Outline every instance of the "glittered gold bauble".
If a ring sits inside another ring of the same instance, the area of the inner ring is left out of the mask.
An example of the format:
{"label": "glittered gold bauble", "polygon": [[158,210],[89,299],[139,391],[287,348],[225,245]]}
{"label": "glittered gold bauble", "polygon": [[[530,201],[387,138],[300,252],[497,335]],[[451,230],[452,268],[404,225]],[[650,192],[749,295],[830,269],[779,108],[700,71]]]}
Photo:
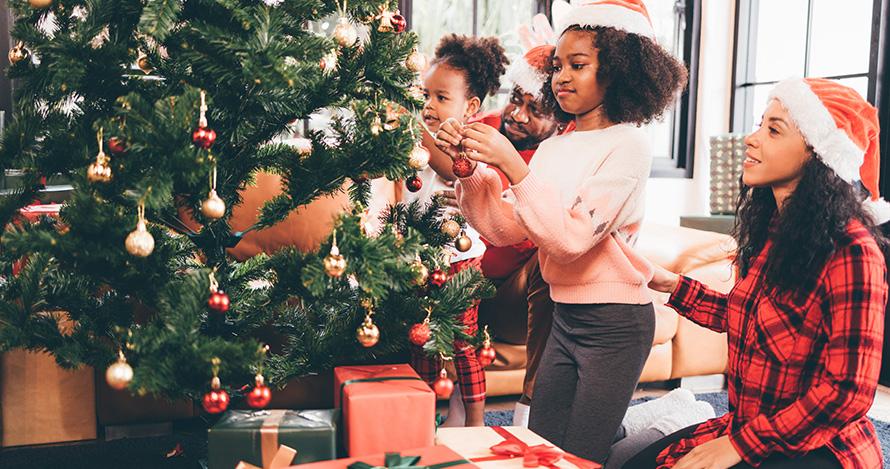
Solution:
{"label": "glittered gold bauble", "polygon": [[138,257],[147,257],[152,253],[156,242],[150,232],[146,228],[145,220],[140,220],[137,224],[136,229],[129,234],[125,241],[126,250],[132,255]]}
{"label": "glittered gold bauble", "polygon": [[427,59],[423,53],[415,49],[407,58],[405,63],[407,68],[413,72],[419,73],[425,70],[427,66]]}
{"label": "glittered gold bauble", "polygon": [[326,73],[330,73],[334,71],[337,67],[337,57],[336,53],[332,52],[327,54],[321,59],[319,64],[322,71]]}
{"label": "glittered gold bauble", "polygon": [[28,58],[29,52],[22,43],[20,43],[9,50],[8,56],[9,62],[13,65]]}
{"label": "glittered gold bauble", "polygon": [[456,239],[455,244],[456,249],[461,252],[465,252],[469,251],[472,247],[472,240],[468,237],[464,231],[461,231],[460,236]]}
{"label": "glittered gold bauble", "polygon": [[451,238],[457,237],[460,233],[461,229],[460,224],[453,220],[447,220],[442,223],[441,232]]}
{"label": "glittered gold bauble", "polygon": [[149,74],[153,71],[153,67],[152,67],[146,54],[141,54],[137,59],[137,65],[140,70],[145,74]]}
{"label": "glittered gold bauble", "polygon": [[87,174],[87,179],[91,182],[108,183],[112,178],[112,171],[109,162],[109,158],[103,153],[101,151],[96,160],[88,167]]}
{"label": "glittered gold bauble", "polygon": [[348,264],[345,258],[340,253],[338,248],[335,244],[331,249],[330,254],[324,258],[324,268],[327,275],[333,278],[340,278],[345,272]]}
{"label": "glittered gold bauble", "polygon": [[429,271],[427,267],[419,260],[415,260],[411,266],[411,270],[414,275],[413,281],[415,285],[421,286],[426,284],[429,278]]}
{"label": "glittered gold bauble", "polygon": [[372,347],[378,343],[380,338],[380,332],[377,326],[373,322],[370,316],[367,316],[361,326],[356,330],[356,337],[360,344],[365,347],[368,348]]}
{"label": "glittered gold bauble", "polygon": [[340,46],[345,47],[351,46],[358,40],[358,33],[355,27],[351,24],[347,18],[342,17],[338,20],[333,32],[334,38]]}
{"label": "glittered gold bauble", "polygon": [[29,4],[32,8],[37,9],[44,9],[50,7],[52,4],[52,0],[29,0]]}
{"label": "glittered gold bauble", "polygon": [[411,168],[416,170],[420,170],[424,168],[428,165],[430,158],[430,153],[427,149],[420,145],[415,145],[410,154],[408,163]]}
{"label": "glittered gold bauble", "polygon": [[211,190],[207,198],[202,202],[201,211],[206,218],[215,220],[223,217],[225,213],[226,207],[225,203],[217,194],[215,190]]}
{"label": "glittered gold bauble", "polygon": [[113,364],[107,368],[105,375],[106,381],[110,387],[116,390],[122,390],[128,387],[133,378],[134,372],[132,368],[123,356],[119,356],[118,360]]}

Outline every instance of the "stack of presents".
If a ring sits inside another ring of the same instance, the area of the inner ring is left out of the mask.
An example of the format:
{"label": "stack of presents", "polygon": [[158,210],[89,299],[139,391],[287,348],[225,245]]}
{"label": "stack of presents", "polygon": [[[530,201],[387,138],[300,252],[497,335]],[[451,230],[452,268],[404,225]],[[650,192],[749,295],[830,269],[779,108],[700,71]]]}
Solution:
{"label": "stack of presents", "polygon": [[290,410],[228,411],[208,432],[208,469],[278,469],[297,465],[313,469],[427,468],[436,469],[451,467],[549,467],[593,469],[599,465],[564,452],[524,427],[486,427],[436,428],[436,396],[409,365],[340,366],[334,370],[334,395],[335,409],[294,411]]}

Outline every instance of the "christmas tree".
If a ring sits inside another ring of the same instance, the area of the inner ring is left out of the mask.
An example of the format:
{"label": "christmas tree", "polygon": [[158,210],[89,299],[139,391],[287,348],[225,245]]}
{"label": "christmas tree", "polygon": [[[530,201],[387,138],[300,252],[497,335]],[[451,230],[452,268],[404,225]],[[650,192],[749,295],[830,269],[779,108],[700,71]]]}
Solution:
{"label": "christmas tree", "polygon": [[[430,356],[451,356],[454,337],[467,338],[453,317],[492,290],[478,271],[464,271],[445,282],[449,254],[444,247],[460,239],[460,220],[444,217],[438,204],[391,207],[377,232],[367,232],[370,178],[406,179],[426,164],[429,154],[419,146],[417,75],[426,60],[415,49],[417,39],[388,0],[10,0],[16,15],[9,73],[16,81],[14,118],[0,141],[0,165],[24,171],[22,189],[0,201],[2,281],[0,288],[0,347],[49,351],[65,368],[87,364],[104,371],[112,387],[173,398],[205,398],[205,409],[216,412],[252,385],[248,403],[261,407],[272,385],[343,363],[369,361],[408,349],[408,328],[430,329],[424,348]],[[314,253],[285,249],[236,263],[225,254],[245,233],[279,224],[292,210],[347,186],[355,208],[337,219],[333,235]],[[281,175],[284,192],[263,206],[257,223],[244,232],[233,232],[229,224],[232,209],[258,170]],[[24,224],[17,214],[33,201],[45,176],[61,174],[72,177],[74,190],[57,217]],[[292,140],[293,124],[325,109],[333,114],[332,125]],[[270,354],[254,332],[270,326],[285,339],[283,349]],[[338,18],[331,37],[313,32],[310,26],[331,17]],[[59,328],[62,320],[73,323],[73,328]]]}

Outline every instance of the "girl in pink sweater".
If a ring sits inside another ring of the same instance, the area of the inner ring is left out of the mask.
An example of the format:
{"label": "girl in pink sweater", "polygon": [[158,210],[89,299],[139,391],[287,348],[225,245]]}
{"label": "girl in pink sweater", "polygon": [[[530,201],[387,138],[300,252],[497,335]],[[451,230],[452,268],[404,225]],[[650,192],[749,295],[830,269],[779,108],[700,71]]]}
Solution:
{"label": "girl in pink sweater", "polygon": [[574,8],[566,25],[558,25],[559,39],[544,94],[559,118],[575,121],[576,131],[544,140],[529,167],[497,130],[483,125],[443,124],[437,135],[437,145],[451,155],[498,167],[512,183],[503,195],[498,177],[494,170],[478,165],[471,176],[460,179],[456,189],[461,210],[471,224],[494,245],[510,245],[530,238],[539,248],[540,267],[555,303],[554,322],[538,373],[530,414],[529,428],[565,450],[597,462],[605,461],[653,342],[655,318],[647,283],[653,274],[650,264],[630,248],[643,218],[644,186],[650,172],[651,154],[646,133],[638,127],[660,115],[686,83],[684,66],[654,42],[653,30],[641,0],[601,0]]}

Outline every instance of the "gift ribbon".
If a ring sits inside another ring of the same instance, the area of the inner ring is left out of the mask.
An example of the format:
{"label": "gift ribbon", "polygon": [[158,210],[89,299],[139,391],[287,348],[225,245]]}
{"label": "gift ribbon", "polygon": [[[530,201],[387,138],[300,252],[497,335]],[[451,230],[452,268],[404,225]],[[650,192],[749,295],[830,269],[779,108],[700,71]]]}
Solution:
{"label": "gift ribbon", "polygon": [[523,458],[523,467],[532,468],[542,466],[550,468],[557,468],[556,463],[563,459],[575,465],[580,469],[598,469],[603,467],[599,464],[562,451],[557,448],[545,444],[530,446],[502,427],[495,426],[490,428],[504,438],[502,442],[490,447],[490,451],[495,455],[470,459],[474,462],[482,462],[502,460],[517,458]]}
{"label": "gift ribbon", "polygon": [[464,459],[428,465],[416,465],[421,460],[421,456],[401,456],[400,453],[385,453],[384,466],[378,466],[359,461],[349,465],[347,469],[439,469],[464,464],[470,464]]}
{"label": "gift ribbon", "polygon": [[235,469],[282,469],[291,465],[298,451],[282,444],[275,453],[273,458],[267,463],[265,458],[263,462],[263,468],[258,468],[258,467],[243,461],[239,462]]}
{"label": "gift ribbon", "polygon": [[278,436],[280,423],[284,418],[287,410],[268,410],[269,416],[265,418],[260,428],[262,463],[264,468],[270,467],[272,461],[279,451],[279,441]]}

